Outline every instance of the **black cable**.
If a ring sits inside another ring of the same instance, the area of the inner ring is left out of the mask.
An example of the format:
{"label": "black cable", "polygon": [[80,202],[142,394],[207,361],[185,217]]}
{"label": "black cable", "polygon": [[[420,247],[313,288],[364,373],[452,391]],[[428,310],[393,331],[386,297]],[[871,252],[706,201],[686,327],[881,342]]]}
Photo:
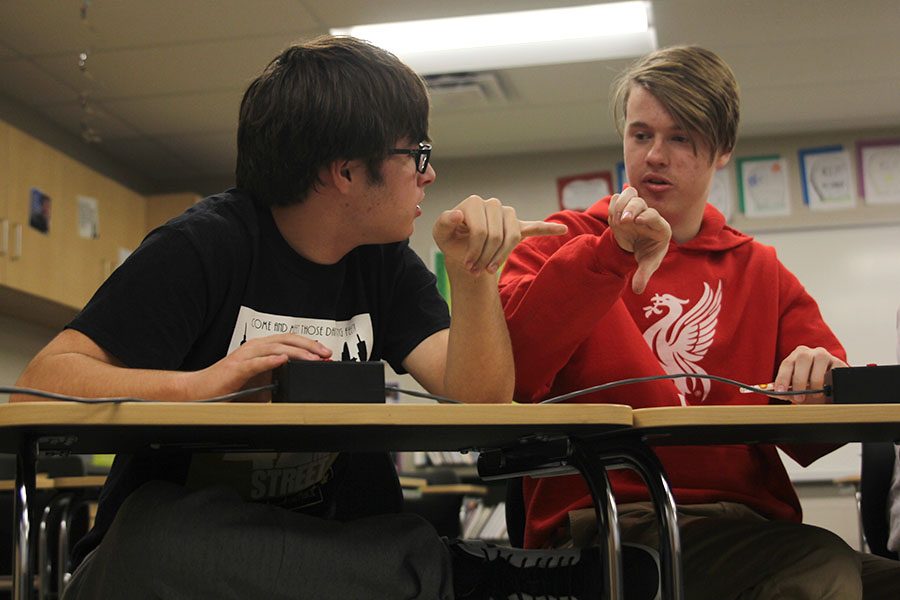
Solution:
{"label": "black cable", "polygon": [[[68,395],[29,388],[25,388],[10,386],[0,386],[0,394],[18,394],[77,403],[94,404],[147,403],[161,403],[170,401],[153,400],[135,397],[102,397],[92,398]],[[187,403],[204,403],[227,402],[245,396],[264,391],[277,389],[277,384],[273,383],[265,386],[251,388],[211,398],[185,401]],[[386,386],[385,391],[398,392],[413,396],[435,400],[440,403],[463,404],[463,402],[442,396],[417,391]]]}
{"label": "black cable", "polygon": [[[0,393],[28,395],[51,399],[60,400],[78,403],[95,404],[111,403],[112,404],[141,402],[142,403],[161,403],[169,401],[152,400],[134,397],[106,397],[92,398],[73,396],[27,388],[0,386]],[[276,384],[251,388],[211,398],[186,401],[188,403],[201,403],[224,402],[263,391],[276,389]]]}
{"label": "black cable", "polygon": [[[641,377],[619,380],[575,391],[543,400],[539,404],[559,403],[572,398],[621,386],[644,382],[667,379],[692,378],[713,380],[770,396],[787,396],[826,393],[830,392],[829,388],[797,391],[792,390],[779,392],[760,388],[723,377],[705,374],[680,373],[663,375]],[[27,388],[0,386],[0,393],[28,395],[50,399],[89,404],[117,403],[161,403],[166,401],[152,400],[134,397],[106,397],[92,398],[73,396]],[[278,385],[274,384],[251,388],[211,398],[186,401],[188,403],[205,403],[226,402],[263,391],[274,390]],[[465,404],[464,402],[443,396],[412,390],[386,386],[384,391],[407,394],[411,396],[434,400],[439,403],[452,404]]]}
{"label": "black cable", "polygon": [[464,402],[442,396],[411,390],[394,387],[385,387],[386,392],[387,391],[397,392],[417,397],[435,400],[440,403],[464,404]]}
{"label": "black cable", "polygon": [[707,374],[679,373],[673,374],[641,377],[619,380],[564,394],[541,401],[540,404],[558,403],[579,396],[621,386],[644,382],[667,379],[692,378],[713,380],[770,396],[787,396],[813,394],[827,394],[831,392],[829,388],[797,391],[792,390],[779,392],[765,389],[723,377]]}

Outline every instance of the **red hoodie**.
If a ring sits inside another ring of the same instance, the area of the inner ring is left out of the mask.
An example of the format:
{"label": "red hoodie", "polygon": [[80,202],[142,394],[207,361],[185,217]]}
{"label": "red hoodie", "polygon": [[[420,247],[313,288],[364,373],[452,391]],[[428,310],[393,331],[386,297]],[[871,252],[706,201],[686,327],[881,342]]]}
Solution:
{"label": "red hoodie", "polygon": [[[777,260],[775,250],[726,225],[721,213],[707,204],[699,234],[683,245],[670,244],[664,260],[642,295],[632,293],[630,280],[637,265],[632,255],[619,247],[607,225],[609,197],[584,212],[564,211],[547,219],[568,225],[567,235],[529,238],[517,247],[502,270],[500,290],[516,361],[516,400],[530,402],[624,378],[688,372],[717,375],[752,384],[772,381],[782,360],[799,345],[824,348],[844,360],[845,352],[822,318],[817,305],[794,276]],[[742,503],[771,519],[801,520],[800,505],[774,445],[710,445],[654,448],[664,466],[679,505],[727,501]],[[635,408],[681,405],[767,404],[768,398],[755,394],[740,394],[738,388],[700,378],[648,382],[578,397],[575,402],[628,404]],[[580,476],[525,479],[524,490],[527,516],[526,547],[546,546],[572,510],[592,506],[590,495]],[[647,491],[633,472],[618,469],[609,473],[619,503],[648,500]],[[803,464],[808,464],[834,447],[808,446],[784,449]]]}

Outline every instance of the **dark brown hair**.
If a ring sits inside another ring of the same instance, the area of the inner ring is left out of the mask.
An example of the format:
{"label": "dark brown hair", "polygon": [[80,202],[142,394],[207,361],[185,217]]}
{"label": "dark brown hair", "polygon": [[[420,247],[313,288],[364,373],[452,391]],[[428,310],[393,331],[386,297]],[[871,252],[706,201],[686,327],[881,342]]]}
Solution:
{"label": "dark brown hair", "polygon": [[370,181],[381,182],[380,169],[389,149],[403,138],[413,143],[427,140],[429,103],[426,87],[419,76],[392,54],[368,43],[351,37],[322,36],[287,48],[248,87],[241,102],[238,131],[236,177],[237,186],[250,192],[258,202],[268,205],[285,205],[301,202],[317,184],[319,171],[334,160],[365,159]]}

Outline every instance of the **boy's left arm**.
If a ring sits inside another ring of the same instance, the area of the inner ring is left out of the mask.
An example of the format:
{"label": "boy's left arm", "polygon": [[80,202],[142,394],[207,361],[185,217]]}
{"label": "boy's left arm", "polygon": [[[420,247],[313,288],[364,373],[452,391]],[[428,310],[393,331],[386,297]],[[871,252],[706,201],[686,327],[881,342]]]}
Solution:
{"label": "boy's left arm", "polygon": [[[781,296],[784,300],[780,318],[777,356],[782,358],[776,369],[775,380],[775,391],[820,389],[824,387],[825,374],[833,368],[847,366],[845,350],[823,319],[817,303],[806,291],[794,275],[780,264]],[[828,453],[838,448],[843,444],[786,444],[778,446],[800,464],[806,466]],[[830,402],[822,393],[792,396],[788,397],[794,404],[820,404]]]}

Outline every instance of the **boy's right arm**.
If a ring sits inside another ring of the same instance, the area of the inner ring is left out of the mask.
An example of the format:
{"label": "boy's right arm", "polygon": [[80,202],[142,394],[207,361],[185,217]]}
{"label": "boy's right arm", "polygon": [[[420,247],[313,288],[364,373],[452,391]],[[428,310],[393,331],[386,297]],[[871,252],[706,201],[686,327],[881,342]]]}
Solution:
{"label": "boy's right arm", "polygon": [[629,186],[620,194],[612,195],[609,210],[609,223],[618,245],[624,250],[633,254],[637,267],[632,279],[632,289],[635,294],[642,294],[650,278],[660,265],[667,252],[671,234],[671,226],[655,209],[648,207],[645,201],[637,195],[637,189]]}
{"label": "boy's right arm", "polygon": [[[642,291],[667,252],[671,231],[666,221],[636,196],[636,190],[630,188],[611,198],[609,229],[598,235],[577,220],[568,223],[570,235],[557,241],[552,238],[521,243],[511,256],[501,275],[501,297],[516,361],[516,397],[521,401],[533,401],[546,395],[557,375],[583,341],[626,291],[626,282],[631,276],[633,292]],[[563,212],[559,218],[568,219]]]}
{"label": "boy's right arm", "polygon": [[[34,357],[16,383],[17,387],[22,387],[82,397],[116,397],[123,396],[162,401],[185,401],[209,398],[238,391],[257,376],[263,376],[289,359],[302,360],[319,360],[330,357],[331,352],[319,343],[297,335],[284,334],[251,340],[227,356],[205,369],[188,372],[128,368],[88,337],[77,330],[67,329],[62,332]],[[17,394],[10,397],[10,402],[39,401],[39,397]]]}

